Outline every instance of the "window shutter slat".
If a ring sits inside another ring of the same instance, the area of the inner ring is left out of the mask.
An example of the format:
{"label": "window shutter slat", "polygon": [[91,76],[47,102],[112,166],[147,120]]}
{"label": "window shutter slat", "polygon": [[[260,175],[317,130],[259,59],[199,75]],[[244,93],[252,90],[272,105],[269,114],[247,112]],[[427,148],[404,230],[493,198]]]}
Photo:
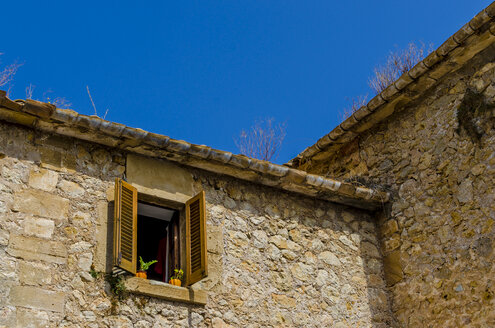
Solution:
{"label": "window shutter slat", "polygon": [[206,221],[205,198],[205,194],[203,190],[202,192],[186,202],[186,259],[187,285],[191,285],[207,276],[207,256],[206,233]]}
{"label": "window shutter slat", "polygon": [[132,273],[136,274],[137,256],[137,189],[121,179],[116,179],[115,188],[114,238],[114,265],[118,266],[123,269]]}

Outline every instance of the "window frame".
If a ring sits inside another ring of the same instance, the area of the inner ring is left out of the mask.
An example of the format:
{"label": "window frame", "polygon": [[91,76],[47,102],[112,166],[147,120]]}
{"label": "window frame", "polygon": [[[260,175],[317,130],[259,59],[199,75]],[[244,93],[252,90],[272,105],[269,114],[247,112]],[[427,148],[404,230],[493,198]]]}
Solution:
{"label": "window frame", "polygon": [[[135,238],[133,250],[137,265],[137,206],[139,202],[143,202],[160,207],[165,207],[179,211],[180,265],[184,272],[184,281],[185,286],[189,286],[207,277],[207,243],[206,222],[207,218],[205,196],[204,190],[185,202],[160,197],[139,191],[139,187],[135,187],[121,179],[117,178],[115,184],[114,236],[113,245],[114,245],[113,260],[114,265],[130,273],[135,274],[136,268],[136,264],[131,268],[128,266],[123,266],[117,262],[119,248],[117,240],[118,236],[120,208],[121,204],[120,187],[122,184],[129,188],[135,189],[134,205],[135,209],[134,220],[136,223],[134,232]],[[200,199],[201,220],[201,245],[200,249],[201,253],[201,273],[191,272],[190,240],[191,236],[188,232],[187,224],[190,219],[187,215],[190,203]]]}

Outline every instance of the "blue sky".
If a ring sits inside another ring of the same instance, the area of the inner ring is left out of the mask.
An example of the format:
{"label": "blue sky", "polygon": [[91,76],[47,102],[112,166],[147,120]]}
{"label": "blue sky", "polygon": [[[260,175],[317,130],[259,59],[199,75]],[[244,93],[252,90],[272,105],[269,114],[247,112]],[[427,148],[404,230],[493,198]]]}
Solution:
{"label": "blue sky", "polygon": [[191,142],[238,153],[233,140],[243,129],[249,128],[257,119],[268,117],[287,124],[287,134],[280,156],[275,162],[285,163],[332,129],[341,121],[341,113],[352,97],[371,93],[366,84],[374,66],[383,62],[390,51],[414,41],[433,43],[435,48],[491,2],[478,0],[398,1],[185,1],[77,1],[18,1],[2,3],[2,40],[0,48],[2,63],[7,64],[17,60],[23,64],[15,78],[11,93],[13,98],[25,98],[25,87],[34,84],[34,98],[41,98],[48,90],[50,97],[66,97],[74,110],[86,114],[94,114],[86,90],[89,86],[100,115],[108,108],[107,119]]}

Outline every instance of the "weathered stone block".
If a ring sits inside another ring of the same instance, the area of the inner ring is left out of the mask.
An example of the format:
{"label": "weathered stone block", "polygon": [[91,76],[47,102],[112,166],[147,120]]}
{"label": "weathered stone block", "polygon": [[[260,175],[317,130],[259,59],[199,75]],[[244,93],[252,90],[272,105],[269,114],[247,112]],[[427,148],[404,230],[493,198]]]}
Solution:
{"label": "weathered stone block", "polygon": [[184,169],[167,161],[160,160],[129,154],[127,157],[127,168],[126,173],[128,182],[138,188],[138,190],[150,195],[181,202],[185,201],[194,195],[193,188],[193,181],[191,173]]}
{"label": "weathered stone block", "polygon": [[41,147],[40,151],[41,163],[41,167],[52,170],[55,170],[65,172],[74,173],[77,165],[76,157],[66,151],[56,150],[44,147]]}
{"label": "weathered stone block", "polygon": [[60,151],[56,151],[49,148],[44,148],[44,147],[40,149],[41,161],[42,166],[46,168],[58,170],[62,167],[62,154]]}
{"label": "weathered stone block", "polygon": [[45,191],[50,192],[54,191],[56,187],[58,181],[59,175],[58,173],[51,170],[43,169],[38,170],[40,171],[31,170],[29,177],[29,185],[33,188],[40,189]]}
{"label": "weathered stone block", "polygon": [[22,308],[18,308],[16,312],[16,327],[37,328],[44,328],[49,326],[49,322],[50,318],[47,312],[43,311],[33,310]]}
{"label": "weathered stone block", "polygon": [[268,238],[266,232],[262,230],[256,230],[251,233],[251,234],[253,238],[253,246],[257,248],[266,248],[266,247],[268,243]]}
{"label": "weathered stone block", "polygon": [[15,286],[10,289],[9,302],[12,305],[36,309],[63,313],[65,302],[65,293],[47,290],[41,288],[28,286]]}
{"label": "weathered stone block", "polygon": [[4,306],[8,305],[8,299],[3,295],[7,296],[9,293],[12,286],[16,284],[14,281],[15,276],[8,274],[2,274],[0,277],[0,295],[2,295],[2,297],[0,297],[0,318],[2,314],[2,310],[1,310]]}
{"label": "weathered stone block", "polygon": [[31,235],[44,238],[51,238],[54,230],[54,221],[45,219],[28,218],[23,221],[24,230],[24,234]]}
{"label": "weathered stone block", "polygon": [[208,275],[205,279],[201,280],[201,286],[206,290],[211,290],[216,291],[224,287],[222,283],[223,263],[223,259],[221,255],[213,254],[208,254]]}
{"label": "weathered stone block", "polygon": [[[343,243],[344,245],[353,250],[358,250],[358,247],[348,238],[344,235],[342,235],[339,237],[339,241]],[[358,238],[356,234],[355,236],[359,239],[359,236]]]}
{"label": "weathered stone block", "polygon": [[85,253],[78,256],[78,265],[80,269],[84,271],[88,271],[90,270],[93,259],[93,257],[91,253]]}
{"label": "weathered stone block", "polygon": [[336,266],[340,266],[341,264],[340,260],[338,259],[336,255],[331,252],[327,251],[324,251],[318,255],[318,259],[329,265]]}
{"label": "weathered stone block", "polygon": [[115,195],[115,187],[116,186],[112,185],[107,188],[106,193],[107,199],[109,202],[114,201]]}
{"label": "weathered stone block", "polygon": [[45,146],[50,146],[58,150],[66,151],[73,145],[74,141],[73,139],[58,135],[51,135],[46,138],[36,140],[36,143]]}
{"label": "weathered stone block", "polygon": [[1,168],[0,175],[2,178],[10,182],[17,184],[22,184],[27,178],[25,173],[24,170],[19,167],[18,169],[15,169],[5,166]]}
{"label": "weathered stone block", "polygon": [[[4,328],[9,327],[16,327],[16,308],[12,306],[7,306],[3,307],[4,306],[0,307],[0,327]],[[23,327],[22,325],[19,327]]]}
{"label": "weathered stone block", "polygon": [[109,203],[102,201],[97,204],[97,215],[98,219],[96,227],[96,249],[94,261],[95,271],[107,272],[111,269],[113,258],[112,260],[113,226],[113,206],[109,208]]}
{"label": "weathered stone block", "polygon": [[10,235],[8,231],[4,230],[0,230],[0,246],[7,246],[8,244],[9,235]]}
{"label": "weathered stone block", "polygon": [[35,190],[23,190],[14,194],[14,210],[25,213],[43,217],[58,219],[66,219],[69,209],[69,200],[43,191]]}
{"label": "weathered stone block", "polygon": [[305,263],[298,263],[293,265],[292,265],[290,269],[293,276],[298,279],[302,281],[309,281],[313,279],[314,279],[314,269],[312,266],[304,264]]}
{"label": "weathered stone block", "polygon": [[65,180],[62,180],[58,185],[60,189],[71,197],[80,197],[84,195],[84,189],[78,184],[74,182]]}
{"label": "weathered stone block", "polygon": [[207,225],[207,244],[208,252],[210,252],[216,254],[222,254],[223,252],[224,245],[223,244],[223,229],[221,226],[217,226]]}
{"label": "weathered stone block", "polygon": [[288,245],[287,244],[287,240],[279,235],[275,235],[269,239],[270,243],[274,244],[276,246],[280,249],[287,249]]}
{"label": "weathered stone block", "polygon": [[287,308],[291,309],[296,307],[297,305],[297,301],[293,298],[286,295],[274,294],[272,294],[272,298],[274,301],[276,303],[283,308]]}
{"label": "weathered stone block", "polygon": [[384,263],[383,261],[384,269],[384,273],[386,281],[388,285],[392,285],[402,280],[403,276],[403,271],[402,269],[400,251],[395,251],[384,257]]}
{"label": "weathered stone block", "polygon": [[468,180],[464,180],[459,186],[458,192],[457,195],[457,199],[462,203],[467,203],[472,201],[473,199],[473,188],[472,181]]}
{"label": "weathered stone block", "polygon": [[7,251],[10,255],[28,260],[39,260],[61,264],[65,264],[67,260],[67,251],[65,246],[61,242],[44,240],[39,238],[18,236],[11,234]]}
{"label": "weathered stone block", "polygon": [[37,264],[25,262],[19,262],[19,279],[22,284],[33,285],[45,285],[51,283],[52,275],[50,268],[47,267],[40,264]]}
{"label": "weathered stone block", "polygon": [[216,317],[212,319],[212,328],[232,328],[234,327],[224,322],[221,318]]}
{"label": "weathered stone block", "polygon": [[381,228],[381,231],[382,235],[387,236],[389,236],[394,233],[398,231],[398,225],[396,220],[392,219],[393,220],[389,220],[385,223],[383,225]]}
{"label": "weathered stone block", "polygon": [[395,234],[383,242],[383,248],[385,252],[389,252],[393,250],[398,248],[400,245],[400,235],[396,234]]}
{"label": "weathered stone block", "polygon": [[380,258],[380,254],[378,248],[374,245],[371,243],[367,242],[363,242],[361,245],[361,251],[363,255],[371,257]]}
{"label": "weathered stone block", "polygon": [[62,160],[63,170],[61,171],[66,172],[73,173],[76,171],[77,165],[77,160],[75,156],[69,153],[65,153],[63,158]]}

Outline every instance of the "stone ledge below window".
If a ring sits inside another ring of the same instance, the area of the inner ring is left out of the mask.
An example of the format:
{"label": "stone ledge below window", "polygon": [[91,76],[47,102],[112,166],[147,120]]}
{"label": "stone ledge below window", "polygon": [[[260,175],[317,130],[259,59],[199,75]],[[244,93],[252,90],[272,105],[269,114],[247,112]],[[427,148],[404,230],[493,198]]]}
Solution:
{"label": "stone ledge below window", "polygon": [[207,291],[176,286],[162,282],[135,277],[126,279],[125,284],[126,288],[129,292],[163,299],[171,301],[174,301],[205,305],[207,301]]}

